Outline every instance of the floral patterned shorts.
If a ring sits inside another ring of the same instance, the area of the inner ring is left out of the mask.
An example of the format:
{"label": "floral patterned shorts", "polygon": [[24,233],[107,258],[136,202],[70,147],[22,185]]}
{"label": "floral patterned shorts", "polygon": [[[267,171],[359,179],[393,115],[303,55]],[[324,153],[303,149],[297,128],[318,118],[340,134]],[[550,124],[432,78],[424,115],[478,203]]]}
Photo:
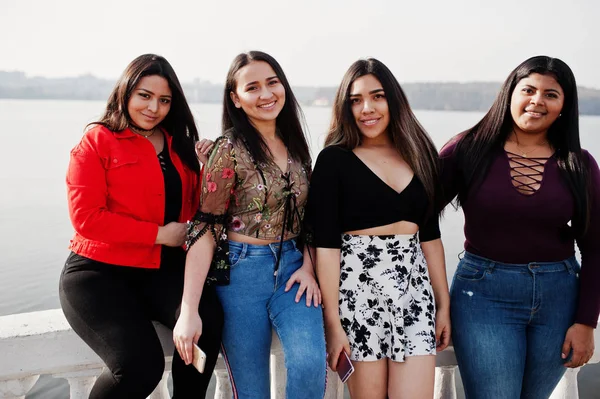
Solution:
{"label": "floral patterned shorts", "polygon": [[344,234],[342,238],[339,301],[339,310],[342,325],[349,339],[351,351],[350,358],[356,361],[372,361],[390,357],[391,361],[403,362],[406,356],[431,355],[436,354],[435,331],[435,303],[426,263],[417,235],[398,235],[376,236]]}

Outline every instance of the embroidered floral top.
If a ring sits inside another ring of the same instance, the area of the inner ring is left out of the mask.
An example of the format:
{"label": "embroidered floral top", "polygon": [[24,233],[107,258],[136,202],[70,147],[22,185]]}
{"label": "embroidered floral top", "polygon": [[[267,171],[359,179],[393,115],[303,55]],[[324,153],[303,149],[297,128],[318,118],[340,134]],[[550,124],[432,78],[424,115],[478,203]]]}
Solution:
{"label": "embroidered floral top", "polygon": [[[187,244],[188,248],[210,229],[218,243],[226,240],[226,232],[230,231],[264,240],[280,240],[282,232],[285,240],[299,236],[308,192],[310,167],[289,158],[286,171],[282,171],[274,162],[256,164],[251,155],[242,141],[233,139],[230,132],[217,139],[213,150],[203,171],[200,206],[190,226]],[[219,267],[228,269],[227,265],[223,264]]]}

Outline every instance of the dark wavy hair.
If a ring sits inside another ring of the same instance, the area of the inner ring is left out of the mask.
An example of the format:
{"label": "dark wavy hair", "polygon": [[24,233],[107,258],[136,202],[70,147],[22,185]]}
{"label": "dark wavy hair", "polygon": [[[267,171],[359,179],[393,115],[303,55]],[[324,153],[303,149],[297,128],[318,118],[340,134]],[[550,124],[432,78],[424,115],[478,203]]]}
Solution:
{"label": "dark wavy hair", "polygon": [[193,145],[199,138],[197,130],[192,113],[184,95],[182,87],[172,67],[164,57],[153,54],[144,54],[133,60],[127,67],[117,82],[109,97],[105,112],[99,121],[91,123],[90,125],[99,124],[115,132],[121,132],[131,125],[131,121],[127,107],[131,94],[141,79],[146,76],[157,75],[166,79],[173,95],[169,112],[160,125],[172,136],[172,148],[186,165],[192,170],[199,174],[200,170]]}
{"label": "dark wavy hair", "polygon": [[285,104],[276,119],[277,132],[287,148],[290,157],[310,166],[310,153],[304,132],[304,117],[287,79],[280,65],[272,56],[260,51],[251,51],[237,55],[234,59],[227,75],[223,98],[222,132],[232,131],[234,139],[243,140],[247,146],[250,153],[257,162],[269,162],[272,157],[266,144],[259,133],[249,120],[242,108],[236,108],[231,97],[230,93],[235,93],[237,86],[236,75],[239,70],[252,62],[261,61],[265,62],[271,66],[285,89]]}
{"label": "dark wavy hair", "polygon": [[465,203],[469,190],[480,185],[490,167],[493,152],[502,149],[512,130],[514,122],[510,110],[510,99],[518,82],[534,73],[553,76],[564,92],[564,102],[560,117],[549,127],[547,134],[547,140],[554,149],[560,173],[568,184],[575,201],[575,215],[571,223],[576,237],[584,234],[588,227],[590,219],[590,189],[588,165],[582,154],[580,143],[578,101],[576,81],[572,71],[566,63],[559,59],[546,56],[536,56],[526,60],[514,69],[503,84],[497,97],[487,114],[474,126],[451,140],[456,142],[455,154],[462,175],[459,183],[458,206]]}
{"label": "dark wavy hair", "polygon": [[336,145],[351,150],[361,144],[362,135],[353,115],[350,100],[350,90],[355,80],[363,76],[371,74],[381,82],[388,105],[390,120],[387,130],[393,144],[397,150],[423,184],[429,200],[430,214],[434,211],[440,200],[439,189],[439,175],[438,154],[436,148],[428,134],[418,121],[411,109],[408,100],[399,83],[389,69],[379,60],[372,58],[355,61],[346,72],[337,91],[333,107],[333,114],[328,134],[325,141],[325,146]]}

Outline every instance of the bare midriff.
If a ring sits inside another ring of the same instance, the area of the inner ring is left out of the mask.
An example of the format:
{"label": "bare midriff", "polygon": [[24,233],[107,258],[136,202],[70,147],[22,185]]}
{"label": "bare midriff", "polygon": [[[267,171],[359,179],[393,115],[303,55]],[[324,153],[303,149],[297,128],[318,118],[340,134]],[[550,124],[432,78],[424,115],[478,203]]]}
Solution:
{"label": "bare midriff", "polygon": [[[228,231],[227,234],[229,240],[237,242],[244,243],[252,245],[267,245],[273,243],[278,243],[281,241],[273,239],[271,240],[257,238],[241,234],[230,231]],[[295,237],[290,237],[286,239],[297,238]]]}
{"label": "bare midriff", "polygon": [[419,231],[419,227],[416,223],[405,221],[400,221],[391,224],[364,229],[356,230],[345,232],[345,234],[354,235],[413,235]]}

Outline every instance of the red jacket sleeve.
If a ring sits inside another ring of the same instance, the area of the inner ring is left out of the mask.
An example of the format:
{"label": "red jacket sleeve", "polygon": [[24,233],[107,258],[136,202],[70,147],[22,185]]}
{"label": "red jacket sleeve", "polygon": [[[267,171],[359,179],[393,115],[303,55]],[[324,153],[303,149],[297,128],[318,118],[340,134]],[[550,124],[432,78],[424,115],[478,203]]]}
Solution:
{"label": "red jacket sleeve", "polygon": [[158,225],[155,223],[138,220],[130,216],[111,212],[107,207],[108,188],[106,182],[106,170],[98,153],[93,136],[86,134],[82,140],[71,152],[66,181],[67,189],[69,213],[72,224],[77,233],[86,238],[107,243],[125,243],[154,245],[158,231]]}

